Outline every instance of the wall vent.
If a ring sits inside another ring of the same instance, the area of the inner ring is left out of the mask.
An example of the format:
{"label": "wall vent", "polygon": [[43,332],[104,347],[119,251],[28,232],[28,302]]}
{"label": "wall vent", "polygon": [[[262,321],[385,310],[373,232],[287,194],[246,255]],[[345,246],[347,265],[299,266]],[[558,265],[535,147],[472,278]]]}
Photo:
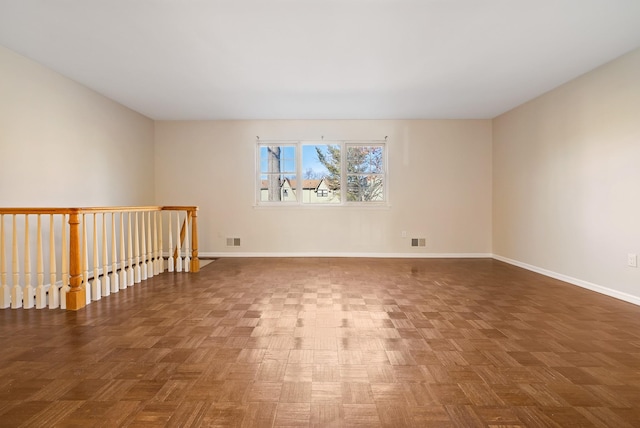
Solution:
{"label": "wall vent", "polygon": [[226,238],[226,246],[231,247],[239,247],[240,245],[240,238]]}
{"label": "wall vent", "polygon": [[426,245],[426,239],[424,238],[412,238],[411,241],[411,246],[414,247],[425,247]]}

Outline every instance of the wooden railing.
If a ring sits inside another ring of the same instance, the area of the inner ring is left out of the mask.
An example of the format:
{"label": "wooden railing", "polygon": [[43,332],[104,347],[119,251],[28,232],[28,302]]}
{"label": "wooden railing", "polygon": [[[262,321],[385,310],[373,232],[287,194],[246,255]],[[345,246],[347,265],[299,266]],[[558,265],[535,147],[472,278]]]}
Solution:
{"label": "wooden railing", "polygon": [[[112,293],[118,292],[165,271],[164,254],[168,254],[167,271],[199,272],[197,224],[197,206],[146,206],[140,207],[48,208],[0,208],[0,308],[57,308],[77,310]],[[32,245],[35,245],[35,270],[31,263],[33,255]],[[11,251],[6,248],[10,240]],[[36,221],[35,226],[31,221],[34,217]],[[35,289],[32,280],[35,275]]]}

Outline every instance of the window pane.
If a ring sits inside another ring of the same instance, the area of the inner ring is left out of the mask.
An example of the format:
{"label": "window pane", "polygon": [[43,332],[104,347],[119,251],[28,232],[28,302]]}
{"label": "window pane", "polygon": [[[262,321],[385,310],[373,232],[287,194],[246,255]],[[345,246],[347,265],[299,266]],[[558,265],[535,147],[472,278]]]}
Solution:
{"label": "window pane", "polygon": [[295,164],[296,164],[295,157],[295,147],[287,146],[281,148],[281,168],[282,172],[295,174],[295,169],[296,171]]}
{"label": "window pane", "polygon": [[354,174],[362,174],[367,173],[380,174],[384,172],[383,146],[371,146],[351,145],[347,147],[347,172]]}
{"label": "window pane", "polygon": [[261,174],[260,199],[261,202],[276,202],[280,201],[287,202],[296,202],[296,181],[294,175],[276,174]]}
{"label": "window pane", "polygon": [[260,146],[260,173],[284,173],[295,174],[296,169],[295,154],[295,147],[291,146],[268,146]]}
{"label": "window pane", "polygon": [[349,174],[347,177],[347,200],[355,202],[378,201],[384,201],[384,183],[383,176],[370,174],[371,175],[355,175]]}
{"label": "window pane", "polygon": [[340,145],[321,144],[315,145],[302,145],[303,187],[302,201],[305,203],[318,203],[323,204],[340,203],[340,184],[341,162],[341,149]]}
{"label": "window pane", "polygon": [[385,197],[384,192],[385,188],[384,183],[384,145],[369,145],[349,144],[347,147],[347,201],[355,202],[384,201]]}
{"label": "window pane", "polygon": [[260,146],[260,171],[261,173],[265,173],[269,171],[269,162],[270,158],[268,154],[270,149],[266,146]]}

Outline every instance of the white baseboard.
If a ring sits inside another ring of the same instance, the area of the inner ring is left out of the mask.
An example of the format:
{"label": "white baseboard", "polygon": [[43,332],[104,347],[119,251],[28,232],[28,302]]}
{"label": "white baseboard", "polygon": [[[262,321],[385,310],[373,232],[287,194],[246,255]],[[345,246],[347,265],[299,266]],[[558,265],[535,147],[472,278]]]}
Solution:
{"label": "white baseboard", "polygon": [[640,306],[640,297],[636,296],[582,280],[525,263],[494,254],[492,257],[497,260],[549,277],[574,285],[602,294]]}
{"label": "white baseboard", "polygon": [[374,253],[334,252],[295,252],[291,253],[277,252],[199,252],[199,257],[204,258],[217,258],[250,257],[261,258],[280,257],[285,258],[308,257],[333,258],[428,258],[491,258],[494,256],[490,253]]}

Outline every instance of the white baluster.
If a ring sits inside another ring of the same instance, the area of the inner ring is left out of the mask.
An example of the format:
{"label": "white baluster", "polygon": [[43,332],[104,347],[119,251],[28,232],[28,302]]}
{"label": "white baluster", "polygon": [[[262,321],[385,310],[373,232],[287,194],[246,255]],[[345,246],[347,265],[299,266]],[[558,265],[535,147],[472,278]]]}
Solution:
{"label": "white baluster", "polygon": [[25,274],[25,285],[23,289],[23,305],[25,309],[29,309],[35,307],[34,290],[31,284],[31,267],[30,263],[31,259],[30,255],[30,251],[29,222],[28,215],[25,215],[25,242],[24,246],[25,258],[24,266]]}
{"label": "white baluster", "polygon": [[106,227],[106,213],[102,213],[102,272],[103,278],[102,276],[101,284],[102,296],[106,296],[110,295],[111,289],[110,279],[108,269],[108,249]]}
{"label": "white baluster", "polygon": [[13,286],[11,292],[11,308],[21,308],[23,304],[23,292],[22,288],[19,283],[20,278],[18,245],[17,240],[17,235],[16,216],[14,213],[13,218],[13,224],[12,247],[12,264],[13,282]]}
{"label": "white baluster", "polygon": [[172,228],[172,212],[168,211],[169,216],[168,227],[169,250],[168,265],[168,272],[174,272],[174,262],[173,251]]}
{"label": "white baluster", "polygon": [[67,226],[66,214],[63,214],[62,218],[61,229],[61,274],[62,284],[60,290],[60,309],[66,309],[66,294],[70,291],[69,280],[69,269],[68,254],[67,241],[66,224]]}
{"label": "white baluster", "polygon": [[158,245],[158,227],[159,227],[157,215],[157,211],[152,212],[153,220],[153,260],[154,258],[153,267],[154,275],[160,274],[159,268]]}
{"label": "white baluster", "polygon": [[140,265],[141,273],[141,279],[146,281],[147,277],[147,266],[146,237],[145,216],[145,212],[141,212],[141,237],[140,235],[141,247],[140,255],[141,261]]}
{"label": "white baluster", "polygon": [[141,281],[140,256],[139,238],[138,217],[138,213],[134,212],[135,219],[135,223],[134,250],[135,266],[134,271],[134,283],[140,283]]}
{"label": "white baluster", "polygon": [[158,273],[163,273],[164,271],[163,245],[163,228],[162,211],[159,211],[157,214],[159,222],[159,233],[158,240],[159,238],[158,253]]}
{"label": "white baluster", "polygon": [[128,255],[127,278],[127,286],[133,286],[135,282],[135,273],[133,267],[133,262],[134,260],[133,255],[132,232],[131,215],[131,211],[128,214]]}
{"label": "white baluster", "polygon": [[55,231],[54,216],[52,213],[50,216],[49,242],[50,264],[50,274],[48,296],[48,305],[49,309],[54,309],[59,307],[60,300],[60,292],[57,285],[56,259],[55,242]]}
{"label": "white baluster", "polygon": [[7,283],[6,258],[5,249],[5,234],[4,215],[0,213],[0,308],[4,309],[9,307],[11,303],[11,294],[10,289]]}
{"label": "white baluster", "polygon": [[93,215],[93,280],[91,288],[92,288],[92,300],[96,301],[101,299],[101,281],[99,277],[99,251],[97,231],[97,215],[95,212]]}
{"label": "white baluster", "polygon": [[10,290],[6,281],[7,274],[6,271],[5,239],[4,219],[4,215],[0,213],[0,308],[4,309],[10,307]]}
{"label": "white baluster", "polygon": [[181,244],[180,221],[180,217],[179,212],[176,212],[177,216],[176,215],[177,221],[176,219],[177,233],[176,258],[176,272],[182,272],[182,267]]}
{"label": "white baluster", "polygon": [[121,290],[126,288],[128,283],[128,279],[127,275],[126,266],[125,242],[124,225],[124,214],[122,211],[120,214],[120,273],[119,286]]}
{"label": "white baluster", "polygon": [[19,283],[20,278],[18,245],[17,240],[17,235],[16,216],[14,213],[13,218],[13,225],[12,248],[12,264],[13,282],[13,286],[11,292],[11,308],[21,308],[23,304],[23,292],[22,288]]}
{"label": "white baluster", "polygon": [[185,249],[184,266],[184,270],[185,272],[189,272],[190,268],[190,264],[189,237],[189,217],[188,213],[186,213],[185,220]]}
{"label": "white baluster", "polygon": [[111,292],[115,293],[119,291],[119,278],[117,270],[117,251],[116,228],[116,219],[115,212],[111,212],[112,226],[112,235],[111,239],[112,247],[112,262],[111,281]]}
{"label": "white baluster", "polygon": [[82,237],[82,260],[81,262],[83,270],[83,287],[85,288],[86,300],[85,302],[87,305],[91,303],[91,288],[89,284],[88,249],[88,239],[86,227],[86,214],[83,214],[82,217],[83,230]]}
{"label": "white baluster", "polygon": [[152,233],[151,232],[151,212],[148,212],[147,231],[147,248],[148,252],[147,257],[147,277],[150,278],[154,276],[153,261]]}
{"label": "white baluster", "polygon": [[46,292],[44,286],[44,265],[43,258],[42,237],[41,214],[37,214],[37,284],[35,296],[35,305],[36,309],[40,309],[45,308],[47,303],[47,299]]}

